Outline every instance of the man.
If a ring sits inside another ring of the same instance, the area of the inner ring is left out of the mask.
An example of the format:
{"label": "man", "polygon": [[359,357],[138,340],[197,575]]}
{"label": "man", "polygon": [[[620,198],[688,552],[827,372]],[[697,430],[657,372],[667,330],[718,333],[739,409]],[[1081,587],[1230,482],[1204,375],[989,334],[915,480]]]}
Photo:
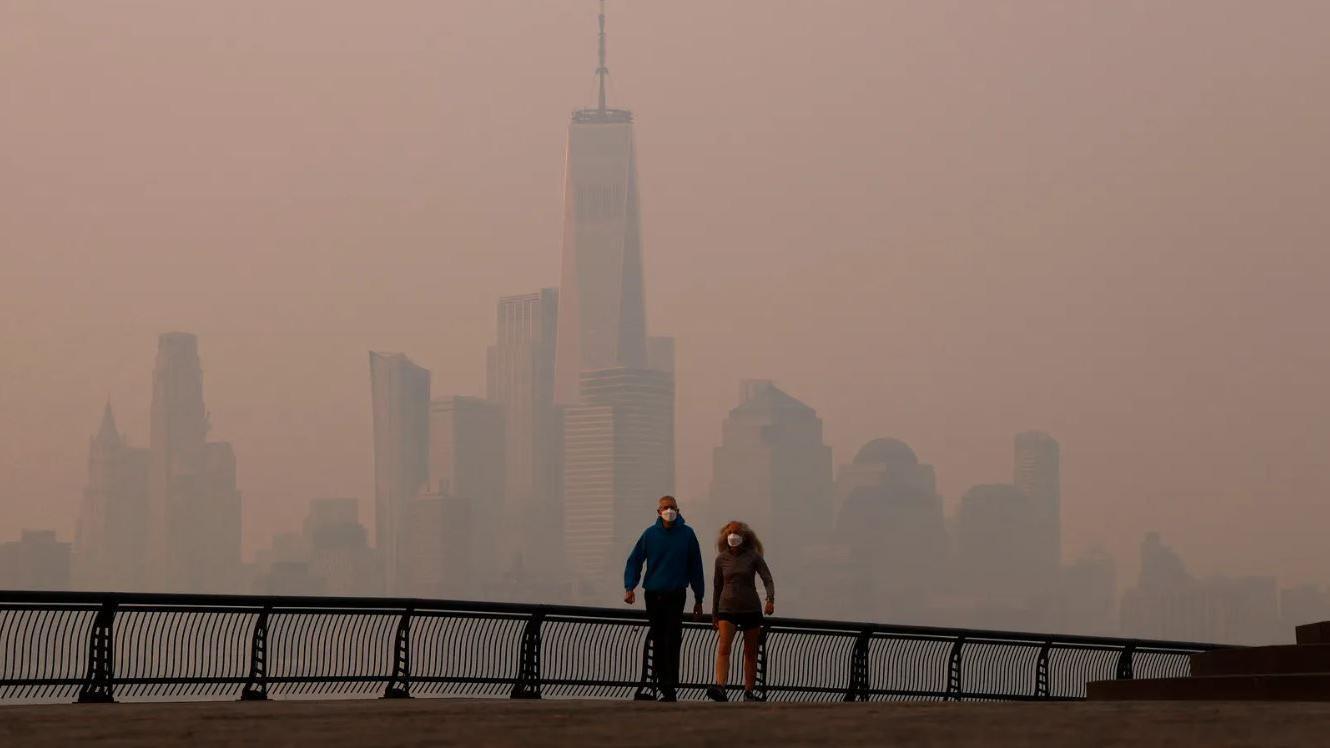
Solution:
{"label": "man", "polygon": [[635,591],[645,562],[646,572],[643,584],[655,665],[662,701],[675,702],[679,677],[679,657],[682,641],[682,615],[688,587],[692,588],[695,600],[693,611],[695,619],[701,617],[705,587],[702,560],[698,541],[691,528],[684,523],[674,496],[665,496],[658,500],[657,521],[644,531],[629,556],[625,570],[625,604],[635,603]]}

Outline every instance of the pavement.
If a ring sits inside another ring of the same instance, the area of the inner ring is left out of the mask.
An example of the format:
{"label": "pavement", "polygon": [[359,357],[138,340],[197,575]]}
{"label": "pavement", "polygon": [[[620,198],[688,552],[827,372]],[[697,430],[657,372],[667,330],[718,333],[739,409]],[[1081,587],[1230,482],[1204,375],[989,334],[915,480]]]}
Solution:
{"label": "pavement", "polygon": [[0,746],[124,745],[255,746],[535,746],[822,746],[1174,746],[1309,746],[1330,744],[1330,703],[1174,702],[770,704],[644,703],[614,701],[414,699],[405,700],[218,702],[0,706]]}

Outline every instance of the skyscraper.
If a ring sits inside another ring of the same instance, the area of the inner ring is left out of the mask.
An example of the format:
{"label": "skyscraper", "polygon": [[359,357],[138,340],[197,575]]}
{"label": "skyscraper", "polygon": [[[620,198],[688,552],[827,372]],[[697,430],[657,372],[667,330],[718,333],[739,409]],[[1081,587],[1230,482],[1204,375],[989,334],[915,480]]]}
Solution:
{"label": "skyscraper", "polygon": [[402,531],[405,504],[426,486],[428,471],[430,372],[415,364],[403,354],[369,352],[374,440],[375,526],[376,545],[385,566],[385,586],[389,594],[397,593],[397,577],[402,560],[399,554],[399,537]]}
{"label": "skyscraper", "polygon": [[[448,522],[460,526],[462,537],[468,538],[471,554],[484,555],[471,567],[482,577],[465,580],[474,589],[493,582],[493,577],[513,564],[518,552],[520,539],[504,513],[505,453],[505,413],[501,405],[477,397],[456,396],[431,401],[429,420],[429,480],[428,493],[460,500],[468,508],[466,514],[448,518]],[[450,573],[460,576],[460,569],[454,567]]]}
{"label": "skyscraper", "polygon": [[[911,446],[896,438],[878,438],[864,444],[851,462],[840,467],[835,488],[839,504],[835,537],[838,544],[848,547],[850,566],[856,571],[857,587],[865,591],[847,600],[825,601],[850,616],[876,618],[883,616],[914,623],[934,623],[934,606],[944,579],[949,542],[933,466],[920,462]],[[821,591],[813,587],[809,593],[815,597]]]}
{"label": "skyscraper", "polygon": [[1054,438],[1044,432],[1031,431],[1018,434],[1014,437],[1013,483],[1030,499],[1031,520],[1034,524],[1029,533],[1038,553],[1041,583],[1050,586],[1055,582],[1061,564],[1060,505],[1060,445]]}
{"label": "skyscraper", "polygon": [[714,450],[710,511],[713,526],[731,519],[745,520],[767,540],[773,563],[784,561],[787,569],[797,562],[801,546],[816,539],[830,529],[831,514],[832,453],[823,440],[822,421],[812,408],[787,394],[768,380],[747,380],[741,384],[740,404],[731,410],[723,426],[722,445]]}
{"label": "skyscraper", "polygon": [[980,608],[995,607],[1028,609],[1032,601],[1051,592],[1047,587],[1045,555],[1032,536],[1036,513],[1032,500],[1020,489],[1008,484],[975,485],[962,497],[955,521],[957,568],[966,591]]}
{"label": "skyscraper", "polygon": [[470,536],[470,503],[464,498],[445,491],[430,491],[421,493],[405,502],[401,509],[402,522],[398,545],[399,569],[395,582],[398,595],[438,598],[463,598],[473,591],[471,555],[476,548],[483,550],[484,546]]}
{"label": "skyscraper", "polygon": [[1121,604],[1122,633],[1129,636],[1243,644],[1267,644],[1279,641],[1288,633],[1280,630],[1277,585],[1273,577],[1228,578],[1223,576],[1198,579],[1189,573],[1180,555],[1162,541],[1157,533],[1149,532],[1140,545],[1140,569],[1137,584],[1123,593]]}
{"label": "skyscraper", "polygon": [[564,533],[567,558],[574,574],[581,579],[614,579],[605,576],[626,554],[640,530],[652,521],[657,498],[674,490],[674,381],[671,373],[654,370],[621,368],[582,373],[582,405],[566,406],[563,417]]}
{"label": "skyscraper", "polygon": [[240,582],[241,502],[236,486],[235,459],[230,444],[206,442],[209,423],[203,400],[202,377],[196,335],[177,332],[161,334],[155,367],[151,417],[147,552],[150,587],[167,591],[215,592],[236,590]]}
{"label": "skyscraper", "polygon": [[545,564],[561,555],[558,534],[547,531],[551,519],[559,524],[558,443],[559,432],[553,398],[558,295],[556,289],[543,289],[538,292],[501,298],[498,303],[497,340],[488,352],[487,399],[503,405],[505,424],[505,489],[501,517],[517,533],[521,546]]}
{"label": "skyscraper", "polygon": [[601,5],[597,107],[575,110],[570,126],[566,165],[564,232],[555,365],[555,404],[561,407],[563,511],[565,555],[583,593],[599,594],[591,588],[606,579],[611,566],[617,565],[642,526],[651,520],[656,499],[674,489],[674,408],[673,340],[647,337],[638,190],[631,111],[606,106],[605,16]]}
{"label": "skyscraper", "polygon": [[368,533],[358,517],[358,501],[352,498],[322,498],[313,500],[303,524],[303,540],[309,554],[309,566],[312,573],[322,579],[325,594],[338,595],[372,595],[381,592],[383,583],[382,567],[377,555],[368,545]]}
{"label": "skyscraper", "polygon": [[110,403],[105,406],[99,430],[89,441],[88,480],[78,518],[73,553],[73,577],[75,586],[82,589],[141,590],[145,583],[144,555],[147,544],[147,503],[150,454],[148,448],[131,448],[117,428]]}
{"label": "skyscraper", "polygon": [[71,565],[71,543],[58,541],[54,530],[22,530],[18,541],[0,542],[0,589],[61,590],[69,589]]}
{"label": "skyscraper", "polygon": [[642,252],[632,112],[606,106],[605,15],[600,13],[599,92],[598,107],[575,110],[570,125],[566,161],[564,228],[556,365],[555,399],[558,404],[578,403],[580,372],[621,368],[644,370],[648,365]]}

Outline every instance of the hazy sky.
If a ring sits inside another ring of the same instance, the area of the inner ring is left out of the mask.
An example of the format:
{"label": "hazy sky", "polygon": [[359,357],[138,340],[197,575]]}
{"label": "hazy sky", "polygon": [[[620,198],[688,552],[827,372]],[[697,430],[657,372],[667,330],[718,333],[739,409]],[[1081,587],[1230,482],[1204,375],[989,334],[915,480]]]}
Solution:
{"label": "hazy sky", "polygon": [[[1278,573],[1284,581],[1330,582],[1330,334],[1330,143],[1329,3],[1292,1],[620,0],[610,8],[611,103],[636,110],[651,329],[679,337],[680,492],[685,507],[705,497],[721,422],[745,376],[771,378],[819,410],[839,463],[871,436],[899,436],[936,467],[949,505],[973,483],[1009,481],[1013,432],[1041,427],[1063,442],[1067,555],[1100,542],[1132,573],[1141,533],[1158,528],[1199,572]],[[31,526],[71,533],[84,480],[87,443],[109,394],[123,430],[145,445],[156,334],[172,329],[199,333],[214,437],[235,443],[249,551],[297,524],[313,496],[356,495],[368,521],[372,467],[367,349],[402,350],[433,371],[435,394],[481,394],[496,297],[558,284],[563,149],[570,110],[593,101],[595,37],[593,0],[0,1],[0,538]]]}

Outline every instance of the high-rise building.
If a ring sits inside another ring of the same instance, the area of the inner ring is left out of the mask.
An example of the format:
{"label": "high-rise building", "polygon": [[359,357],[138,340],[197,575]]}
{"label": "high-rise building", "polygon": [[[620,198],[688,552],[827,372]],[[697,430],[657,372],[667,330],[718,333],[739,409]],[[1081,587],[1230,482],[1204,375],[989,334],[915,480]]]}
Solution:
{"label": "high-rise building", "polygon": [[652,521],[658,497],[673,492],[674,470],[674,380],[670,372],[640,369],[611,369],[583,372],[581,379],[581,405],[567,406],[563,413],[564,538],[568,562],[576,578],[604,580],[617,587],[612,575],[606,576],[625,557],[638,533]]}
{"label": "high-rise building", "polygon": [[713,478],[708,513],[714,525],[734,519],[747,522],[765,541],[770,562],[793,572],[805,543],[816,542],[831,526],[832,453],[823,440],[822,421],[811,407],[793,398],[768,380],[748,380],[741,383],[740,404],[732,410],[723,425],[722,444],[713,451]]}
{"label": "high-rise building", "polygon": [[957,552],[957,572],[967,595],[981,608],[1031,610],[1031,601],[1051,593],[1044,585],[1046,577],[1045,558],[1032,536],[1037,514],[1030,497],[1017,487],[1006,484],[975,485],[963,495],[955,520],[955,540]]}
{"label": "high-rise building", "polygon": [[206,442],[210,422],[204,406],[201,369],[196,335],[175,332],[161,334],[155,368],[151,416],[147,551],[149,586],[155,590],[203,592],[235,591],[240,584],[241,498],[236,488],[236,464],[230,444]]}
{"label": "high-rise building", "polygon": [[676,339],[671,336],[649,336],[647,342],[647,368],[654,370],[675,373],[676,346]]}
{"label": "high-rise building", "polygon": [[1060,445],[1054,438],[1043,432],[1030,431],[1017,434],[1014,439],[1013,483],[1031,500],[1032,521],[1031,540],[1035,543],[1039,558],[1041,584],[1052,587],[1062,560],[1060,522]]}
{"label": "high-rise building", "polygon": [[[502,405],[477,397],[455,396],[432,401],[430,405],[429,428],[429,482],[426,493],[461,501],[468,509],[467,514],[447,519],[452,523],[465,523],[461,528],[473,553],[485,555],[472,568],[489,578],[514,564],[520,548],[520,535],[504,515],[505,475],[505,413]],[[467,580],[475,590],[493,582],[491,578]]]}
{"label": "high-rise building", "polygon": [[1109,636],[1119,634],[1117,603],[1116,565],[1111,555],[1101,549],[1093,549],[1065,567],[1060,578],[1060,615],[1050,628],[1076,634]]}
{"label": "high-rise building", "polygon": [[89,441],[88,480],[78,518],[73,553],[73,578],[76,588],[92,590],[139,590],[145,587],[145,551],[147,544],[147,518],[149,449],[131,447],[117,428],[110,403],[105,406],[99,430]]}
{"label": "high-rise building", "polygon": [[64,590],[69,588],[71,577],[71,543],[58,541],[53,530],[22,530],[19,540],[0,543],[0,589]]}
{"label": "high-rise building", "polygon": [[471,559],[477,549],[484,550],[484,545],[470,536],[470,502],[465,498],[442,490],[418,494],[403,505],[403,523],[399,547],[401,561],[398,582],[398,594],[432,598],[467,598],[474,591]]}
{"label": "high-rise building", "polygon": [[556,362],[555,401],[559,404],[578,404],[581,372],[617,369],[648,369],[642,250],[632,112],[606,105],[605,15],[600,13],[599,101],[597,107],[575,110],[570,125],[566,161],[564,229]]}
{"label": "high-rise building", "polygon": [[402,561],[399,551],[399,537],[403,529],[405,504],[426,486],[428,479],[430,372],[399,353],[370,352],[369,357],[370,366],[374,440],[375,528],[376,545],[384,565],[386,590],[390,595],[398,592],[397,577]]}
{"label": "high-rise building", "polygon": [[[949,548],[941,498],[937,493],[934,467],[920,462],[912,448],[900,439],[880,438],[869,441],[856,454],[853,460],[839,468],[835,491],[839,501],[835,538],[837,544],[848,546],[850,561],[856,570],[864,593],[847,600],[824,600],[838,615],[876,619],[889,615],[894,620],[917,623],[934,623],[934,606],[945,578]],[[814,586],[809,594],[821,594]]]}
{"label": "high-rise building", "polygon": [[359,521],[357,500],[352,498],[321,498],[311,501],[301,532],[284,531],[273,536],[270,546],[255,552],[252,589],[259,594],[359,596],[383,595],[384,573],[377,552],[369,546],[367,529]]}
{"label": "high-rise building", "polygon": [[374,550],[369,547],[367,530],[359,520],[357,499],[351,498],[319,498],[311,502],[308,514],[303,524],[303,544],[308,550],[310,571],[321,579],[324,592],[331,595],[376,595],[381,593],[383,586],[382,564]]}
{"label": "high-rise building", "polygon": [[555,346],[558,296],[556,289],[543,289],[538,292],[501,298],[498,304],[497,342],[489,348],[487,372],[487,399],[503,405],[505,438],[505,485],[501,521],[516,532],[520,547],[532,555],[525,568],[535,570],[561,557],[561,534],[548,532],[549,522],[560,525],[557,412],[553,402]]}
{"label": "high-rise building", "polygon": [[561,471],[565,557],[581,594],[596,594],[644,524],[650,522],[656,499],[674,489],[674,350],[672,338],[648,338],[645,311],[642,244],[632,112],[606,106],[605,15],[601,8],[597,107],[575,110],[570,126],[566,162],[564,230],[556,348],[554,403],[560,407]]}
{"label": "high-rise building", "polygon": [[255,551],[251,582],[252,591],[258,594],[314,595],[323,593],[323,580],[311,573],[309,561],[310,552],[304,536],[300,532],[284,531],[273,535],[270,546]]}
{"label": "high-rise building", "polygon": [[1278,589],[1273,577],[1261,577],[1197,579],[1188,572],[1180,556],[1153,531],[1142,540],[1138,583],[1123,594],[1121,606],[1122,631],[1124,635],[1163,639],[1243,644],[1269,644],[1283,640],[1288,633],[1280,628]]}

